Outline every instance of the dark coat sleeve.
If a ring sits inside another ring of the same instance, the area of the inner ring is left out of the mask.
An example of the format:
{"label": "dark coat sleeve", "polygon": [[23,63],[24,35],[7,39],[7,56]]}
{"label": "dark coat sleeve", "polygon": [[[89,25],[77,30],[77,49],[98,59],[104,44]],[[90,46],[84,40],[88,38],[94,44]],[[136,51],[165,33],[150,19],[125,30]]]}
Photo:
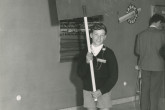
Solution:
{"label": "dark coat sleeve", "polygon": [[107,57],[108,62],[106,63],[108,63],[108,67],[109,75],[110,75],[108,80],[106,81],[105,85],[101,88],[100,89],[102,94],[104,94],[110,91],[115,85],[118,79],[118,65],[116,57],[113,51],[108,51],[108,53],[106,57]]}
{"label": "dark coat sleeve", "polygon": [[160,56],[165,60],[165,31],[163,31],[162,44],[162,45],[159,51]]}
{"label": "dark coat sleeve", "polygon": [[162,58],[165,60],[165,44],[160,48],[159,52]]}

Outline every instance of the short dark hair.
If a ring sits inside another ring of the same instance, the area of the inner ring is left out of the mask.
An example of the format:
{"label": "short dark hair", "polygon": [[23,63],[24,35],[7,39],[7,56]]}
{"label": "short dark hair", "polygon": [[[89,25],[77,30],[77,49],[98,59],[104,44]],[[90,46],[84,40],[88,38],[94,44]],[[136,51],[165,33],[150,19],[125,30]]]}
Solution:
{"label": "short dark hair", "polygon": [[107,34],[107,30],[106,26],[102,23],[94,23],[91,27],[90,29],[90,33],[93,33],[94,30],[104,30],[105,32],[105,36]]}
{"label": "short dark hair", "polygon": [[161,21],[161,23],[165,23],[165,19],[162,15],[158,14],[155,14],[150,18],[149,22],[149,26],[153,23],[155,23],[159,21]]}

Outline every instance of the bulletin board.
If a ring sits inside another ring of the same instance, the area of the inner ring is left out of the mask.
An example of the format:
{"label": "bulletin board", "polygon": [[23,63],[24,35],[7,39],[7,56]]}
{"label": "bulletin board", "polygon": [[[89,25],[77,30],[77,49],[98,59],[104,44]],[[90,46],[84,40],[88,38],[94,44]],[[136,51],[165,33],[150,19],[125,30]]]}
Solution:
{"label": "bulletin board", "polygon": [[[84,19],[82,18],[77,18],[75,19],[70,19],[64,20],[60,20],[60,62],[65,62],[72,61],[77,59],[79,54],[83,48],[85,48],[87,46],[86,41],[86,36],[84,23]],[[101,15],[96,16],[88,17],[88,22],[89,30],[90,32],[90,28],[94,23],[98,23],[103,21],[103,16]]]}
{"label": "bulletin board", "polygon": [[156,13],[163,15],[165,18],[165,5],[155,5],[153,6],[152,4],[151,9],[151,16]]}
{"label": "bulletin board", "polygon": [[[151,6],[151,16],[155,14],[155,13],[163,15],[165,18],[165,5],[153,5],[155,6]],[[163,28],[165,31],[165,23],[163,23]]]}

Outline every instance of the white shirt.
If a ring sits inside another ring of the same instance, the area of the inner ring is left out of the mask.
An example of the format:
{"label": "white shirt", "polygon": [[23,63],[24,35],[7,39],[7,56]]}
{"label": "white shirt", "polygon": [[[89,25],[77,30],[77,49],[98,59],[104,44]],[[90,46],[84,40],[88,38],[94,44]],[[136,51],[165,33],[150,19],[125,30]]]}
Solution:
{"label": "white shirt", "polygon": [[155,25],[150,25],[150,27],[158,28],[155,26]]}
{"label": "white shirt", "polygon": [[94,56],[97,56],[98,52],[99,53],[103,46],[103,44],[101,45],[96,47],[92,45],[91,46],[91,50]]}

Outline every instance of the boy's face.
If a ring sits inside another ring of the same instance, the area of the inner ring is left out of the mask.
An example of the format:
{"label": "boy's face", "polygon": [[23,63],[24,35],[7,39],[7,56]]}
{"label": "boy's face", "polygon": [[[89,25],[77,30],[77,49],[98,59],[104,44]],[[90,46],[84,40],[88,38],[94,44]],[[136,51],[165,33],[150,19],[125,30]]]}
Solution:
{"label": "boy's face", "polygon": [[90,36],[92,39],[92,43],[94,46],[98,46],[102,44],[103,44],[103,42],[106,38],[105,31],[103,30],[94,30],[93,33],[90,34]]}

